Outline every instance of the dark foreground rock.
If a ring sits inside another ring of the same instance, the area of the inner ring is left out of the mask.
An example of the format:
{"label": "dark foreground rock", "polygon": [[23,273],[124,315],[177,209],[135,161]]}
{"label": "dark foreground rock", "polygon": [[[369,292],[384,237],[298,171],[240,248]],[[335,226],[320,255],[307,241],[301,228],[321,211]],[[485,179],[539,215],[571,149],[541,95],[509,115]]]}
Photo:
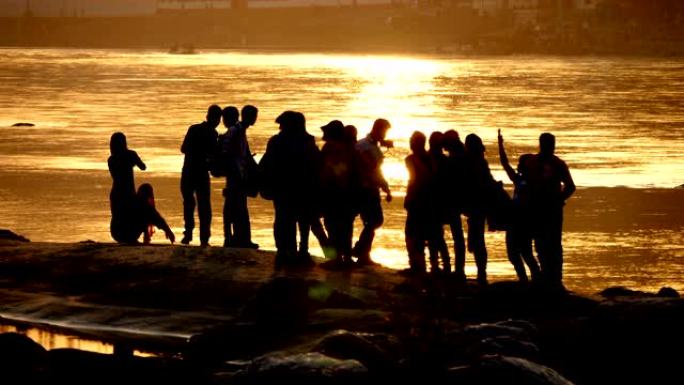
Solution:
{"label": "dark foreground rock", "polygon": [[178,359],[127,357],[119,357],[115,355],[93,353],[74,349],[54,349],[48,351],[25,336],[14,333],[0,334],[0,384],[29,384],[33,385],[62,384],[147,384],[154,383],[173,384],[208,383],[208,376],[200,369]]}
{"label": "dark foreground rock", "polygon": [[550,368],[522,358],[497,355],[491,356],[484,356],[474,365],[466,370],[464,376],[467,383],[476,384],[496,384],[519,385],[573,385],[573,383],[565,378],[556,371]]}
{"label": "dark foreground rock", "polygon": [[320,353],[309,353],[289,355],[285,353],[275,353],[269,355],[256,358],[246,370],[236,376],[237,383],[252,384],[283,383],[309,385],[322,385],[364,383],[368,380],[368,369],[357,360],[342,360],[333,358]]}
{"label": "dark foreground rock", "polygon": [[[668,379],[680,377],[679,351],[684,344],[684,301],[667,288],[656,294],[637,292],[623,288],[611,289],[595,298],[508,282],[495,282],[483,288],[472,282],[462,284],[445,277],[406,277],[381,267],[360,268],[349,271],[327,271],[322,268],[273,270],[273,253],[250,250],[164,246],[126,246],[92,243],[72,245],[31,243],[0,239],[0,313],[4,318],[29,319],[68,329],[70,333],[116,345],[116,355],[105,355],[66,349],[46,350],[19,334],[0,335],[0,365],[5,377],[19,376],[23,383],[87,383],[240,384],[296,383],[335,384],[391,383],[472,384],[504,383],[546,384],[668,383]],[[163,353],[161,357],[143,358],[131,356],[134,348]]]}
{"label": "dark foreground rock", "polygon": [[29,242],[30,242],[30,240],[9,230],[5,229],[0,229],[0,240],[5,241]]}

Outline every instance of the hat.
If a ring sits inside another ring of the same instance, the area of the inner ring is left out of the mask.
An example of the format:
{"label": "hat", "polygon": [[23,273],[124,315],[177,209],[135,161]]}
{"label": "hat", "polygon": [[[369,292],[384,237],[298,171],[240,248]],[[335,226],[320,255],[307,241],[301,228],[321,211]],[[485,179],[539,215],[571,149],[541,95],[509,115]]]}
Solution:
{"label": "hat", "polygon": [[339,120],[333,120],[320,128],[324,132],[323,138],[324,140],[337,139],[341,139],[344,134],[344,124]]}

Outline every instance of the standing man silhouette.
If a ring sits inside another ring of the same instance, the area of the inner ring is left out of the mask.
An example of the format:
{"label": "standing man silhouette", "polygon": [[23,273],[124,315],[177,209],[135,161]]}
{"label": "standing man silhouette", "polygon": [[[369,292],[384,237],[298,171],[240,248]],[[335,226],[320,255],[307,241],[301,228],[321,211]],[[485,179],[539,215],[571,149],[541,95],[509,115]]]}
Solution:
{"label": "standing man silhouette", "polygon": [[566,200],[575,192],[576,188],[566,163],[555,155],[555,136],[549,133],[542,133],[539,139],[539,152],[530,158],[528,166],[530,199],[533,218],[533,235],[541,269],[541,278],[550,288],[563,290],[562,279],[562,268],[563,260],[562,237],[563,209]]}
{"label": "standing man silhouette", "polygon": [[183,238],[180,242],[186,245],[192,241],[192,234],[195,226],[194,215],[195,206],[197,206],[200,225],[200,242],[202,246],[209,246],[211,216],[209,162],[209,157],[215,154],[218,134],[216,128],[221,121],[222,111],[221,107],[217,105],[211,105],[208,109],[206,120],[201,123],[190,126],[187,132],[180,150],[185,155],[181,179],[181,190],[183,201],[185,229]]}
{"label": "standing man silhouette", "polygon": [[370,133],[364,138],[358,141],[355,147],[360,160],[361,170],[361,188],[359,200],[359,210],[363,225],[363,229],[352,253],[358,258],[357,263],[361,265],[372,265],[376,263],[371,260],[370,253],[376,229],[380,227],[384,220],[379,189],[385,192],[387,202],[391,202],[392,198],[391,192],[382,172],[381,166],[384,158],[379,146],[392,147],[392,142],[384,140],[391,125],[386,119],[376,119]]}
{"label": "standing man silhouette", "polygon": [[251,105],[247,105],[242,108],[241,115],[242,121],[237,121],[238,116],[236,108],[227,107],[224,111],[224,124],[228,129],[227,133],[221,138],[220,148],[227,156],[229,163],[227,167],[227,183],[224,192],[225,201],[224,210],[224,232],[225,238],[224,247],[252,248],[256,250],[259,246],[251,241],[251,228],[247,203],[248,188],[247,184],[249,169],[252,156],[246,135],[247,129],[257,121],[258,109]]}

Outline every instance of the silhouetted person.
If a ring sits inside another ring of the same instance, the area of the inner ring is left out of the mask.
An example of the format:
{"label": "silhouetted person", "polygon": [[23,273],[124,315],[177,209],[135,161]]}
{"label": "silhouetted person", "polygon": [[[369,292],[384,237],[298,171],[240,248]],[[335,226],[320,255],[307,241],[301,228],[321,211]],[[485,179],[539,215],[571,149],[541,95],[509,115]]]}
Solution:
{"label": "silhouetted person", "polygon": [[235,127],[239,120],[239,111],[237,107],[233,106],[228,106],[223,109],[222,114],[222,121],[225,128],[227,129],[225,133],[218,135],[218,146],[220,167],[226,178],[226,186],[223,190],[224,201],[223,212],[224,247],[230,247],[233,242],[233,222],[231,216],[231,205],[236,203],[229,199],[229,186],[231,183],[231,176],[235,177],[237,173],[237,164],[233,158],[233,153],[237,151],[233,149],[234,141],[228,141],[228,137],[231,131],[231,128]]}
{"label": "silhouetted person", "polygon": [[250,169],[250,162],[252,162],[252,155],[246,135],[246,130],[256,122],[258,113],[258,108],[248,105],[243,107],[241,114],[243,119],[238,122],[238,113],[236,107],[228,107],[224,109],[223,114],[224,125],[228,128],[226,134],[220,137],[222,156],[227,161],[226,170],[226,187],[224,191],[225,202],[224,207],[224,247],[258,248],[257,244],[253,243],[251,239],[251,228],[247,203],[249,173],[255,171]]}
{"label": "silhouetted person", "polygon": [[329,235],[330,253],[331,260],[323,266],[331,269],[350,267],[352,262],[351,258],[353,230],[353,225],[356,214],[357,199],[359,186],[359,171],[358,158],[354,146],[356,137],[338,120],[334,120],[320,128],[324,131],[323,139],[325,143],[321,150],[321,174],[320,181],[322,210],[326,229]]}
{"label": "silhouetted person", "polygon": [[[485,232],[485,223],[488,207],[491,203],[491,199],[494,183],[495,183],[484,155],[485,148],[480,137],[474,134],[469,134],[465,139],[466,161],[466,171],[467,193],[465,212],[468,217],[467,222],[468,226],[467,243],[468,251],[474,254],[478,272],[477,279],[479,284],[487,284],[487,253],[484,236]],[[458,266],[456,271],[462,271],[464,267]]]}
{"label": "silhouetted person", "polygon": [[353,125],[346,125],[344,128],[344,132],[345,138],[348,142],[355,146],[358,140],[357,141],[358,132],[357,128]]}
{"label": "silhouetted person", "polygon": [[171,243],[175,243],[175,236],[164,219],[156,209],[154,201],[154,193],[151,184],[142,184],[135,195],[130,207],[131,211],[126,217],[125,223],[116,232],[112,231],[112,235],[118,243],[137,244],[140,236],[143,235],[144,239],[144,244],[149,244],[154,231],[154,226],[164,231],[166,237]]}
{"label": "silhouetted person", "polygon": [[539,139],[539,153],[531,157],[528,164],[530,197],[534,224],[533,235],[541,269],[542,278],[545,283],[562,290],[562,267],[563,261],[562,238],[563,208],[567,199],[575,192],[576,188],[566,163],[554,155],[555,147],[555,137],[549,133],[542,133]]}
{"label": "silhouetted person", "polygon": [[128,223],[136,193],[134,178],[134,166],[144,171],[146,167],[136,152],[128,149],[125,135],[119,131],[111,135],[110,144],[110,151],[111,155],[108,160],[108,168],[113,181],[110,193],[110,206],[112,217],[110,225],[110,231],[115,240],[118,234],[125,232],[125,227]]}
{"label": "silhouetted person", "polygon": [[193,237],[192,233],[195,227],[194,214],[195,207],[197,205],[200,225],[200,241],[202,246],[209,246],[211,215],[209,165],[209,158],[215,155],[218,134],[216,128],[221,121],[222,111],[218,105],[211,105],[207,111],[206,121],[189,127],[181,147],[181,152],[185,155],[181,179],[181,191],[183,199],[185,229],[183,238],[180,242],[186,245],[190,243]]}
{"label": "silhouetted person", "polygon": [[431,181],[433,174],[431,158],[425,148],[426,138],[424,134],[418,131],[414,131],[410,139],[411,154],[405,158],[405,163],[409,176],[404,206],[407,212],[405,227],[405,239],[409,260],[409,272],[416,274],[426,273],[425,252],[429,231],[429,223],[431,219],[431,207],[430,203],[431,195]]}
{"label": "silhouetted person", "polygon": [[353,254],[358,258],[357,263],[364,265],[375,264],[371,259],[370,252],[375,234],[375,230],[381,226],[384,220],[379,189],[385,192],[387,202],[391,202],[392,196],[388,184],[383,175],[381,167],[384,156],[380,149],[380,145],[392,146],[391,142],[385,141],[386,134],[391,126],[386,119],[377,119],[368,135],[356,143],[355,147],[360,160],[361,170],[361,187],[359,199],[359,211],[363,224],[363,229],[358,240],[353,249]]}
{"label": "silhouetted person", "polygon": [[506,233],[506,244],[508,257],[513,266],[520,281],[527,283],[528,279],[523,262],[528,266],[533,281],[538,280],[540,268],[532,253],[532,233],[529,220],[531,215],[528,167],[532,154],[524,154],[520,156],[517,171],[511,167],[505,150],[503,138],[499,129],[498,142],[500,161],[509,178],[514,185],[511,217]]}
{"label": "silhouetted person", "polygon": [[[430,182],[429,215],[427,226],[428,226],[428,247],[430,255],[431,273],[437,273],[442,272],[447,273],[451,273],[451,267],[450,258],[443,231],[443,224],[448,221],[447,198],[448,191],[447,186],[448,170],[447,157],[443,154],[444,136],[441,132],[433,132],[429,138],[429,154],[431,165],[433,172]],[[442,269],[440,269],[439,262],[440,256],[442,261]]]}
{"label": "silhouetted person", "polygon": [[[280,132],[269,140],[266,151],[259,165],[269,191],[267,195],[273,199],[275,211],[274,234],[277,249],[276,260],[276,268],[283,265],[302,264],[310,265],[312,261],[308,251],[308,235],[313,214],[311,204],[317,192],[320,156],[314,137],[306,132],[304,115],[294,111],[285,111],[275,120],[280,126]],[[298,225],[300,230],[300,243],[298,251],[296,235]]]}
{"label": "silhouetted person", "polygon": [[466,165],[465,148],[458,134],[455,130],[447,130],[444,135],[444,149],[448,152],[447,163],[447,169],[445,178],[447,194],[447,204],[446,211],[448,216],[447,220],[449,225],[454,243],[455,263],[455,276],[460,282],[465,282],[466,278],[464,268],[465,264],[466,248],[461,217],[464,210],[466,196],[465,192],[466,188]]}

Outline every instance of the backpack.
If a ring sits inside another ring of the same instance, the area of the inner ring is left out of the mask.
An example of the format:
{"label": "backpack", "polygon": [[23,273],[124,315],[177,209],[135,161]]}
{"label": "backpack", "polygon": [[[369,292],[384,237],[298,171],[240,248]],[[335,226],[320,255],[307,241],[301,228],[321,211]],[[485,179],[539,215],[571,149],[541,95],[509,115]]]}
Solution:
{"label": "backpack", "polygon": [[503,183],[499,181],[492,186],[490,201],[487,212],[487,220],[489,231],[507,230],[510,226],[513,214],[513,205],[512,200],[504,188]]}
{"label": "backpack", "polygon": [[229,154],[222,150],[222,143],[225,138],[225,134],[219,134],[217,142],[216,147],[213,152],[209,156],[208,161],[210,174],[214,177],[224,177],[228,176],[228,166],[230,159]]}

